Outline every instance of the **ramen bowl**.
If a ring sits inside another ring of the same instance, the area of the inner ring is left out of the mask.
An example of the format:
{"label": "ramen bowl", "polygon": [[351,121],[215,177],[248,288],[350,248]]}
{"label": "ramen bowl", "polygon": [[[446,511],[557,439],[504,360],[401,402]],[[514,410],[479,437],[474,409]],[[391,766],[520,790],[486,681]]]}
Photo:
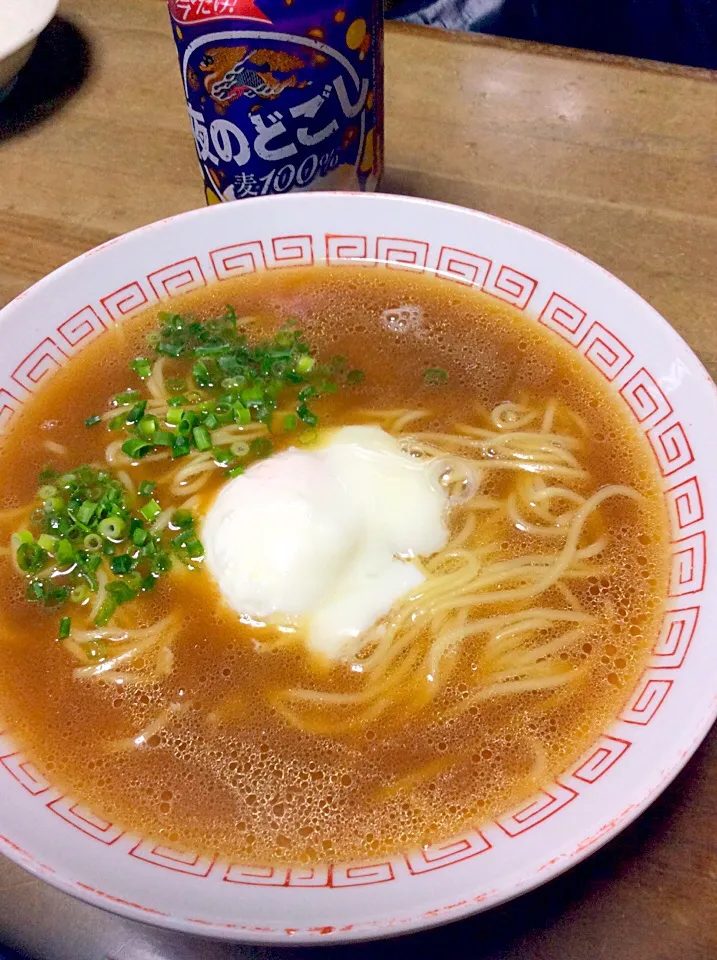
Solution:
{"label": "ramen bowl", "polygon": [[529,800],[440,844],[359,862],[327,863],[312,868],[223,862],[133,834],[60,790],[7,733],[0,733],[0,851],[40,878],[77,897],[132,918],[181,931],[256,943],[324,943],[388,936],[454,920],[516,897],[578,863],[637,817],[678,773],[706,734],[717,712],[717,651],[710,626],[717,614],[717,574],[707,564],[717,503],[717,473],[713,468],[713,427],[717,410],[715,386],[688,346],[645,301],[609,273],[572,250],[524,228],[484,214],[421,200],[386,196],[300,195],[252,200],[190,212],[140,229],[80,256],[31,288],[0,313],[0,426],[12,432],[17,411],[73,355],[136,312],[167,298],[245,274],[316,265],[363,264],[367,269],[435,273],[442,283],[479,291],[524,313],[531,322],[553,331],[594,368],[650,445],[671,525],[668,588],[663,619],[648,662],[617,717],[574,762]]}

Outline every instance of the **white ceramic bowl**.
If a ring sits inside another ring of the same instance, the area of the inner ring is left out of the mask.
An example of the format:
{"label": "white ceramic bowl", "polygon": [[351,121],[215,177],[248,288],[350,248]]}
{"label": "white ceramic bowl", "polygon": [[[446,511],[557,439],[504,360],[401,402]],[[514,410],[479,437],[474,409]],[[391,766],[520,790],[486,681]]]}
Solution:
{"label": "white ceramic bowl", "polygon": [[37,38],[54,16],[60,0],[0,0],[0,101],[9,93],[19,72],[28,60],[35,46]]}
{"label": "white ceramic bowl", "polygon": [[310,870],[223,863],[174,852],[123,831],[62,794],[6,737],[0,736],[0,850],[38,876],[68,892],[131,917],[185,931],[255,942],[326,942],[385,936],[451,920],[492,906],[536,886],[578,862],[634,819],[676,775],[705,735],[717,713],[717,652],[712,625],[717,617],[717,566],[708,567],[717,503],[714,437],[717,397],[714,384],[685,343],[655,311],[616,278],[573,251],[519,226],[479,213],[425,201],[378,195],[299,195],[244,201],[188,213],[144,228],[92,250],[35,285],[0,313],[0,426],[12,430],[14,412],[71,356],[132,312],[167,296],[256,270],[360,261],[370,269],[436,271],[445,283],[472,286],[513,305],[560,336],[600,372],[649,440],[663,482],[672,528],[670,588],[664,623],[650,661],[618,718],[577,762],[528,802],[441,845],[374,862],[326,865]]}

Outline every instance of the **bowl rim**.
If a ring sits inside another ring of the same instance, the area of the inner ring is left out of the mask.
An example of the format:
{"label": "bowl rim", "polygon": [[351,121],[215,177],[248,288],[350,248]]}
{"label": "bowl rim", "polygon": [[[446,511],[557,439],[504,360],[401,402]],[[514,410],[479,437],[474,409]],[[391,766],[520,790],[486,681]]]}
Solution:
{"label": "bowl rim", "polygon": [[0,62],[8,59],[27,45],[33,42],[47,26],[56,14],[59,6],[59,0],[35,0],[34,8],[30,11],[33,15],[29,17],[19,16],[20,27],[17,32],[10,32],[7,38],[0,38]]}
{"label": "bowl rim", "polygon": [[[295,946],[360,942],[391,938],[445,925],[481,912],[481,903],[472,900],[435,907],[426,913],[403,917],[393,924],[389,921],[375,921],[370,930],[360,925],[350,930],[335,930],[323,938],[308,930],[298,930],[290,936],[278,925],[272,933],[247,929],[224,929],[219,925],[204,928],[178,915],[149,916],[135,905],[115,901],[102,891],[78,887],[69,877],[47,872],[40,863],[28,859],[24,852],[3,846],[2,853],[39,879],[76,898],[113,913],[159,927],[199,937],[254,944]],[[490,900],[490,908],[510,901],[559,876],[598,850],[633,822],[674,780],[692,757],[717,719],[717,693],[716,689],[704,714],[691,728],[692,738],[679,752],[667,768],[654,768],[654,777],[645,777],[640,799],[632,803],[617,817],[610,817],[574,851],[526,875],[511,889]],[[591,269],[600,271],[649,311],[653,322],[658,321],[661,329],[679,340],[697,370],[701,373],[717,402],[717,386],[697,355],[674,327],[638,293],[608,270],[578,251],[533,229],[492,214],[445,202],[396,194],[360,194],[356,192],[325,191],[313,193],[297,193],[281,196],[251,198],[243,201],[242,211],[249,211],[252,204],[260,210],[268,204],[323,204],[327,198],[353,197],[366,204],[398,202],[421,208],[430,207],[469,216],[478,221],[498,222],[534,237],[547,246],[559,248]],[[110,239],[70,260],[37,281],[0,309],[0,327],[14,307],[32,292],[44,290],[56,276],[69,273],[85,260],[112,246],[130,244],[137,238],[178,221],[236,215],[231,203],[188,210],[144,225]]]}

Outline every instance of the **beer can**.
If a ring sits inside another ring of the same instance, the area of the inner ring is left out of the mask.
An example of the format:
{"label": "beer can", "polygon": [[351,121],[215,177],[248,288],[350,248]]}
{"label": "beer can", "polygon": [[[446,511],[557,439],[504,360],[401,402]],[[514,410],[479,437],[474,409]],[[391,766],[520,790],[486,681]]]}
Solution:
{"label": "beer can", "polygon": [[204,180],[208,204],[299,190],[373,191],[378,186],[383,167],[383,0],[186,0],[168,0],[191,127]]}

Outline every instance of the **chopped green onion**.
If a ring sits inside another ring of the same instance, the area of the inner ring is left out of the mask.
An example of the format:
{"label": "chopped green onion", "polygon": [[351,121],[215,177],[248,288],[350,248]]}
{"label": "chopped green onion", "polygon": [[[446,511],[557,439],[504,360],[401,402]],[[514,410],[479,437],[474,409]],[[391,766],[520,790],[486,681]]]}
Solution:
{"label": "chopped green onion", "polygon": [[102,537],[95,533],[90,533],[84,538],[83,543],[85,550],[92,552],[98,552],[102,550],[103,544]]}
{"label": "chopped green onion", "polygon": [[152,439],[155,446],[165,446],[172,447],[175,440],[175,435],[171,432],[160,429],[156,430]]}
{"label": "chopped green onion", "polygon": [[85,426],[90,427],[95,425],[100,422],[101,422],[102,418],[100,415],[94,415],[89,417],[85,421]]}
{"label": "chopped green onion", "polygon": [[364,371],[359,369],[355,369],[348,372],[346,376],[346,380],[348,384],[352,385],[356,385],[364,381],[365,377]]}
{"label": "chopped green onion", "polygon": [[[227,377],[221,381],[221,387],[226,390],[241,390],[246,384],[246,378],[243,376],[235,376],[233,377]],[[220,358],[220,364],[222,359],[226,358]]]}
{"label": "chopped green onion", "polygon": [[22,571],[28,573],[33,573],[42,569],[48,558],[48,554],[38,544],[21,543],[17,550],[16,556],[17,564]]}
{"label": "chopped green onion", "polygon": [[181,354],[181,347],[170,342],[161,340],[157,343],[156,348],[157,352],[175,358],[179,357]]}
{"label": "chopped green onion", "polygon": [[183,509],[178,510],[172,515],[171,520],[172,525],[180,529],[190,527],[194,525],[194,518],[190,510]]}
{"label": "chopped green onion", "polygon": [[250,448],[251,451],[255,456],[263,458],[269,456],[273,450],[273,444],[267,437],[258,437],[251,441]]}
{"label": "chopped green onion", "polygon": [[152,499],[142,506],[139,511],[147,522],[153,522],[161,512],[161,508],[156,500]]}
{"label": "chopped green onion", "polygon": [[143,546],[147,541],[150,535],[146,529],[142,527],[138,527],[132,534],[132,541],[134,545],[139,546]]}
{"label": "chopped green onion", "polygon": [[185,546],[186,552],[191,559],[196,559],[202,557],[204,553],[204,549],[202,543],[197,539],[195,538],[188,541]]}
{"label": "chopped green onion", "polygon": [[242,389],[240,396],[242,403],[246,406],[251,406],[262,402],[264,397],[264,393],[261,387],[257,385]]}
{"label": "chopped green onion", "polygon": [[107,655],[108,649],[106,641],[99,639],[101,640],[93,640],[84,644],[85,652],[88,660],[95,661],[99,661],[105,659]]}
{"label": "chopped green onion", "polygon": [[55,552],[58,543],[57,538],[47,534],[41,534],[38,538],[37,543],[40,548],[51,554]]}
{"label": "chopped green onion", "polygon": [[138,422],[138,429],[142,436],[148,440],[151,441],[158,428],[158,422],[156,417],[152,415],[146,415]]}
{"label": "chopped green onion", "polygon": [[156,483],[148,480],[144,480],[140,482],[138,489],[138,494],[141,496],[150,496],[156,487]]}
{"label": "chopped green onion", "polygon": [[75,587],[71,590],[69,599],[76,604],[84,603],[88,598],[90,593],[90,589],[86,582],[75,584]]}
{"label": "chopped green onion", "polygon": [[192,431],[193,435],[194,443],[197,449],[202,452],[211,449],[212,443],[209,430],[204,426],[195,426]]}
{"label": "chopped green onion", "polygon": [[245,467],[242,465],[238,465],[233,467],[232,467],[226,471],[227,476],[232,479],[239,476],[245,472]]}
{"label": "chopped green onion", "polygon": [[141,573],[136,570],[132,570],[124,575],[124,581],[133,592],[135,596],[141,591],[143,578]]}
{"label": "chopped green onion", "polygon": [[318,422],[318,418],[305,403],[301,403],[297,406],[296,411],[300,419],[309,426],[315,426]]}
{"label": "chopped green onion", "polygon": [[58,632],[58,640],[64,640],[70,636],[71,628],[71,618],[66,616],[61,618],[59,625]]}
{"label": "chopped green onion", "polygon": [[61,568],[66,566],[74,562],[76,558],[76,552],[72,543],[66,539],[61,539],[57,547],[56,560]]}
{"label": "chopped green onion", "polygon": [[202,388],[212,386],[212,381],[206,364],[202,361],[197,361],[192,368],[192,376],[197,386]]}
{"label": "chopped green onion", "polygon": [[220,424],[228,423],[233,421],[234,411],[228,404],[218,403],[214,409],[214,414]]}
{"label": "chopped green onion", "polygon": [[133,558],[128,554],[120,554],[112,558],[110,565],[112,572],[116,574],[124,574],[128,573],[132,570],[134,563]]}
{"label": "chopped green onion", "polygon": [[147,358],[137,357],[130,364],[130,368],[142,379],[147,379],[151,374],[151,363]]}
{"label": "chopped green onion", "polygon": [[[234,412],[234,421],[240,425],[248,425],[251,421],[251,414],[249,410],[240,403],[236,403],[233,408]],[[208,427],[209,425],[205,419],[205,424],[206,422]]]}
{"label": "chopped green onion", "polygon": [[168,408],[166,419],[169,424],[176,426],[181,422],[184,412],[181,408],[176,406]]}
{"label": "chopped green onion", "polygon": [[303,431],[299,436],[299,442],[305,445],[315,442],[318,437],[318,432],[312,429],[308,429]]}
{"label": "chopped green onion", "polygon": [[107,584],[106,590],[110,597],[117,603],[124,603],[134,599],[136,595],[136,591],[131,588],[127,583],[115,579]]}
{"label": "chopped green onion", "polygon": [[58,491],[57,487],[51,484],[46,484],[41,486],[38,490],[38,497],[43,500],[43,501],[54,497],[57,495]]}
{"label": "chopped green onion", "polygon": [[444,384],[448,379],[448,374],[446,370],[441,368],[429,368],[424,371],[423,380],[428,385],[437,385]]}
{"label": "chopped green onion", "polygon": [[232,461],[233,455],[229,449],[216,447],[213,450],[213,456],[216,463],[220,465],[226,465]]}
{"label": "chopped green onion", "polygon": [[110,620],[116,611],[117,603],[113,598],[107,597],[102,604],[95,618],[94,622],[96,626],[105,626]]}
{"label": "chopped green onion", "polygon": [[139,422],[144,416],[147,404],[147,400],[143,400],[134,405],[126,416],[126,422],[129,424],[134,424]]}
{"label": "chopped green onion", "polygon": [[85,500],[82,504],[77,512],[77,519],[79,523],[86,525],[88,524],[97,510],[98,504],[89,500]]}
{"label": "chopped green onion", "polygon": [[156,570],[161,573],[168,572],[172,566],[172,561],[170,556],[164,552],[156,555],[154,563]]}
{"label": "chopped green onion", "polygon": [[111,431],[116,431],[125,427],[126,419],[124,415],[117,415],[109,420],[108,426]]}
{"label": "chopped green onion", "polygon": [[308,355],[302,355],[299,359],[296,365],[296,372],[303,375],[310,372],[314,368],[316,360]]}
{"label": "chopped green onion", "polygon": [[121,539],[126,527],[126,523],[121,517],[113,515],[105,518],[99,523],[98,530],[100,535],[111,540],[117,540]]}
{"label": "chopped green onion", "polygon": [[140,395],[138,390],[130,389],[119,394],[114,397],[114,403],[118,406],[125,406],[138,400]]}
{"label": "chopped green onion", "polygon": [[[143,439],[133,437],[123,442],[121,449],[127,456],[134,460],[143,458],[152,448],[152,444]],[[155,443],[157,442],[155,438]]]}
{"label": "chopped green onion", "polygon": [[289,432],[293,431],[296,427],[297,423],[297,417],[293,414],[288,414],[284,416],[283,424],[283,428],[285,432]]}
{"label": "chopped green onion", "polygon": [[175,459],[188,455],[191,451],[191,447],[188,438],[181,436],[176,436],[172,449],[172,458]]}
{"label": "chopped green onion", "polygon": [[250,446],[248,442],[241,440],[239,440],[230,445],[230,450],[234,457],[241,458],[247,456],[250,452]]}

